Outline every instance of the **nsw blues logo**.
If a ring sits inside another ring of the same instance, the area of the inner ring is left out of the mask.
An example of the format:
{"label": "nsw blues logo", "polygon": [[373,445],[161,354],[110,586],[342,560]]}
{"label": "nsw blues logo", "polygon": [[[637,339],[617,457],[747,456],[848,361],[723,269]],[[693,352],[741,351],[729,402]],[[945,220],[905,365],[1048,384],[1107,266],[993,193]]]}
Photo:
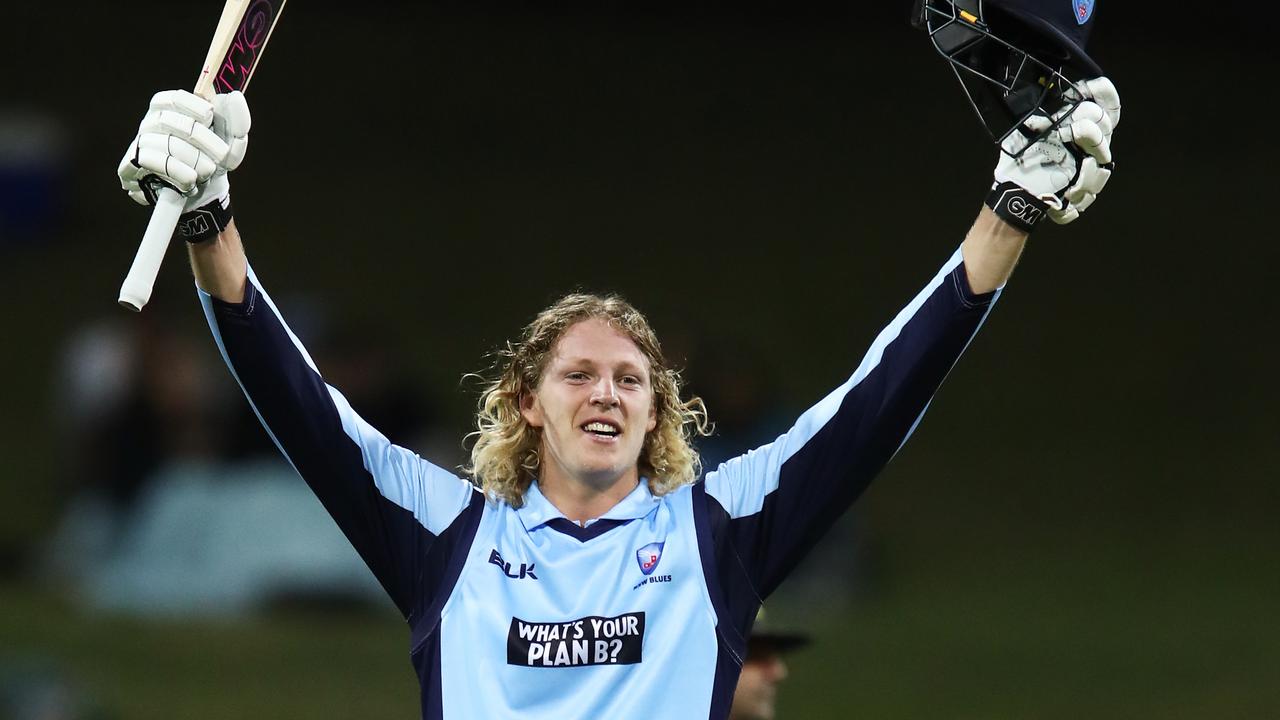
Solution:
{"label": "nsw blues logo", "polygon": [[644,546],[637,551],[636,555],[637,561],[642,572],[646,576],[652,575],[660,560],[664,542],[655,542]]}
{"label": "nsw blues logo", "polygon": [[1079,25],[1084,25],[1091,17],[1095,4],[1095,0],[1072,0],[1074,9],[1075,19]]}

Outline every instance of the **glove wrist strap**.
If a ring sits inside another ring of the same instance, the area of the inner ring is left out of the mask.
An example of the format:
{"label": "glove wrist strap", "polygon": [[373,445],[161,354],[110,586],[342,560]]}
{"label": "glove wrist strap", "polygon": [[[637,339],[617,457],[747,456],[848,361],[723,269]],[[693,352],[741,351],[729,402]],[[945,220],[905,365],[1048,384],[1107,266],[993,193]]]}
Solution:
{"label": "glove wrist strap", "polygon": [[190,243],[199,243],[215,237],[228,226],[233,216],[229,195],[225,195],[221,198],[217,198],[198,208],[186,212],[181,215],[174,235]]}
{"label": "glove wrist strap", "polygon": [[1013,182],[1006,181],[994,183],[984,203],[999,217],[1020,230],[1030,233],[1039,222],[1043,220],[1049,207],[1044,201]]}

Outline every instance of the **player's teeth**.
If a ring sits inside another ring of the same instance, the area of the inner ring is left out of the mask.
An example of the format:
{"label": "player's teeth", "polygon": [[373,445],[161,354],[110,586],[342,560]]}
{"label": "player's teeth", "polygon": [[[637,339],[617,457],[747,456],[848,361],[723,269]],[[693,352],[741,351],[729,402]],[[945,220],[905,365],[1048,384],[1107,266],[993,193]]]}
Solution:
{"label": "player's teeth", "polygon": [[586,425],[585,430],[592,432],[616,433],[616,429],[606,424],[598,422],[594,422]]}

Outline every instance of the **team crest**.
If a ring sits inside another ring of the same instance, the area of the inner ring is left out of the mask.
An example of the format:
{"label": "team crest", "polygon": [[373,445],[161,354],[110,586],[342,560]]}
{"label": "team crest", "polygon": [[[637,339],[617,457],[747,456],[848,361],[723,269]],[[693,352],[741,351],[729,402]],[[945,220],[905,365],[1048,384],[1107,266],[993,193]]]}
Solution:
{"label": "team crest", "polygon": [[642,573],[646,576],[652,575],[659,562],[664,544],[663,542],[655,542],[647,545],[637,550],[636,558]]}
{"label": "team crest", "polygon": [[1075,19],[1079,25],[1084,25],[1090,18],[1094,9],[1095,4],[1095,0],[1073,0],[1074,11]]}

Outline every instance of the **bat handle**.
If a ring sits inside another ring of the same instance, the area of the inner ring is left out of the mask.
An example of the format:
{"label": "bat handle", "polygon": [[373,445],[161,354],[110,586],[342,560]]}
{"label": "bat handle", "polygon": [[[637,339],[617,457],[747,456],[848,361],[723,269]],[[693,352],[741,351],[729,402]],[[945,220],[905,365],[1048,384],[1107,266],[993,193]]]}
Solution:
{"label": "bat handle", "polygon": [[171,188],[159,188],[153,212],[130,269],[121,287],[118,302],[121,306],[139,313],[149,299],[166,250],[179,220],[185,201],[184,197]]}

